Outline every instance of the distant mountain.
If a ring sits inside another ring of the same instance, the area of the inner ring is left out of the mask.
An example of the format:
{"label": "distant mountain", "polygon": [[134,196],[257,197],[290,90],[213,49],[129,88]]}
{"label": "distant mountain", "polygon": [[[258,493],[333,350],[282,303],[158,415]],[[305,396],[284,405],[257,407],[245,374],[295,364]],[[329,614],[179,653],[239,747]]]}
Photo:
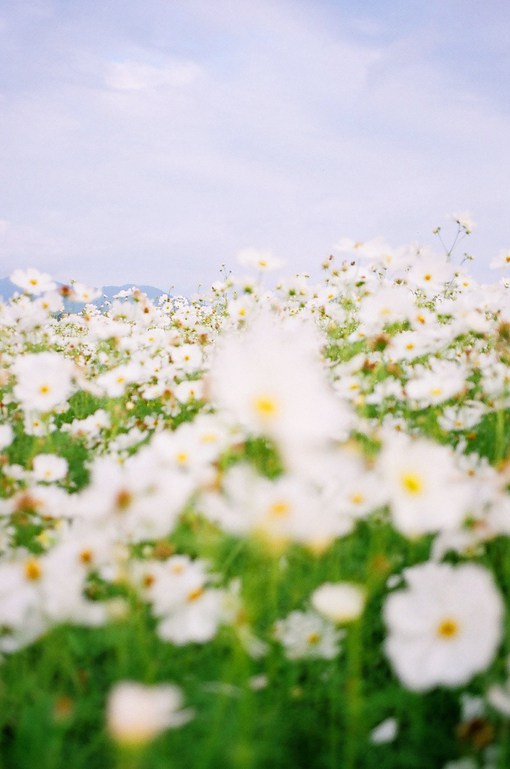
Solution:
{"label": "distant mountain", "polygon": [[[110,285],[102,287],[102,296],[95,300],[94,304],[102,304],[105,299],[110,299],[121,291],[125,291],[135,287],[144,293],[152,300],[158,299],[165,292],[158,288],[145,285],[126,284],[119,286]],[[21,289],[13,284],[9,278],[0,278],[0,298],[8,299],[16,292],[21,292]],[[80,303],[72,302],[74,306]]]}
{"label": "distant mountain", "polygon": [[16,288],[7,277],[0,280],[0,298],[7,299],[14,293]]}

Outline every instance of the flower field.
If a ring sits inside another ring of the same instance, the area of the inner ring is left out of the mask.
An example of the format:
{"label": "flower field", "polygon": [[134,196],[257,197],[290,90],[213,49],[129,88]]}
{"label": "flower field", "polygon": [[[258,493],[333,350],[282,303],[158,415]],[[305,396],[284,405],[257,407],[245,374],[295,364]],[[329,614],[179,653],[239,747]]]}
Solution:
{"label": "flower field", "polygon": [[[95,292],[77,282],[63,288],[37,270],[16,270],[11,277],[19,292],[0,304],[0,766],[9,769],[181,769],[507,769],[510,760],[510,280],[481,285],[447,256],[411,246],[393,250],[380,240],[362,244],[344,240],[338,257],[325,260],[318,282],[302,274],[269,283],[272,256],[244,252],[241,278],[227,275],[196,298],[163,295],[155,302],[135,288],[98,307]],[[504,269],[510,254],[500,254],[495,265]],[[69,310],[68,299],[81,302],[79,311]]]}

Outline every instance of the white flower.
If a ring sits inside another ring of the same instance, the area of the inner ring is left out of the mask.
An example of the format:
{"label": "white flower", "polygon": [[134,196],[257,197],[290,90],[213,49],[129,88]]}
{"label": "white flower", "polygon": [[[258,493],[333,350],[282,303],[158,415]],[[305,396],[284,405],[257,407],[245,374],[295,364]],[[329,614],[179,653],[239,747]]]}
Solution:
{"label": "white flower", "polygon": [[252,248],[247,248],[240,251],[237,256],[239,263],[244,266],[253,267],[261,271],[267,272],[278,269],[284,265],[284,261],[274,256],[271,251]]}
{"label": "white flower", "polygon": [[74,281],[72,283],[72,293],[71,297],[73,301],[81,303],[89,303],[100,297],[102,293],[100,289],[91,288],[80,282]]}
{"label": "white flower", "polygon": [[0,450],[7,447],[12,443],[14,436],[13,430],[10,424],[6,424],[4,425],[0,425]]}
{"label": "white flower", "polygon": [[505,249],[499,251],[496,257],[490,262],[489,267],[492,269],[510,268],[510,249]]}
{"label": "white flower", "polygon": [[74,367],[73,363],[56,352],[46,351],[39,353],[26,354],[17,358],[12,367],[17,380],[13,391],[15,397],[25,410],[33,410],[43,412],[47,412],[64,403],[72,392],[72,379]]}
{"label": "white flower", "polygon": [[219,342],[211,364],[209,390],[212,402],[221,408],[247,430],[256,434],[262,434],[275,440],[287,459],[300,457],[310,449],[323,445],[338,431],[344,429],[346,417],[329,386],[318,353],[319,341],[312,326],[299,322],[286,327],[279,317],[264,314],[254,320],[247,330],[227,335]]}
{"label": "white flower", "polygon": [[395,718],[387,718],[371,731],[370,736],[370,741],[374,744],[384,744],[393,741],[397,735],[398,729],[398,724]]}
{"label": "white flower", "polygon": [[365,593],[363,589],[357,585],[345,582],[341,583],[325,583],[315,590],[311,598],[311,603],[314,609],[330,620],[336,623],[347,623],[355,620],[360,616],[363,611],[365,602]]}
{"label": "white flower", "polygon": [[470,234],[476,226],[475,222],[473,221],[469,212],[464,211],[464,212],[453,213],[449,215],[449,219],[457,223],[461,228],[465,230],[466,234]]}
{"label": "white flower", "polygon": [[405,575],[409,588],[394,593],[387,598],[384,608],[384,619],[388,630],[385,651],[397,675],[406,687],[415,691],[424,691],[440,685],[455,687],[466,683],[476,674],[485,670],[491,663],[501,640],[504,608],[502,599],[489,572],[478,564],[465,564],[457,566],[429,562],[406,570]]}
{"label": "white flower", "polygon": [[315,613],[309,612],[293,611],[285,618],[276,622],[274,629],[274,636],[284,647],[288,659],[314,658],[333,659],[339,652],[339,641],[343,637],[343,633],[335,628],[334,625]]}
{"label": "white flower", "polygon": [[68,468],[68,463],[64,458],[51,454],[40,454],[33,458],[33,466],[34,478],[38,481],[43,481],[48,482],[62,480],[66,476]]}
{"label": "white flower", "polygon": [[122,681],[114,685],[109,694],[107,705],[107,727],[112,738],[118,743],[125,745],[139,745],[149,742],[161,732],[169,728],[176,728],[188,722],[194,715],[190,709],[182,710],[183,697],[180,688],[172,684],[163,684],[148,686],[136,682]]}
{"label": "white flower", "polygon": [[412,440],[401,433],[396,433],[388,437],[377,462],[377,467],[389,491],[391,509],[394,525],[403,535],[412,537],[427,533],[454,529],[462,523],[469,509],[471,490],[469,481],[460,471],[456,465],[452,450],[425,439]]}
{"label": "white flower", "polygon": [[32,267],[25,270],[17,269],[9,276],[12,283],[20,287],[25,291],[33,295],[38,295],[48,291],[54,290],[57,286],[49,274],[40,272]]}

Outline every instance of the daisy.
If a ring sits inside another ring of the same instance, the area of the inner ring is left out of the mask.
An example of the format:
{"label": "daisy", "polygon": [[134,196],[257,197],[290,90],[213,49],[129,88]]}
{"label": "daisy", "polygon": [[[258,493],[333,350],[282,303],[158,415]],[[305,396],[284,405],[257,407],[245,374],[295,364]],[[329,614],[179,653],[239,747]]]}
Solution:
{"label": "daisy", "polygon": [[26,292],[33,295],[37,295],[54,290],[58,287],[49,274],[40,272],[32,267],[25,270],[17,269],[9,276],[12,283],[21,288]]}
{"label": "daisy", "polygon": [[72,381],[74,369],[74,363],[56,352],[46,351],[39,353],[32,353],[19,356],[13,364],[12,369],[16,377],[16,383],[13,391],[16,398],[24,410],[32,410],[42,412],[48,412],[58,406],[63,405],[71,394],[73,389]]}
{"label": "daisy", "polygon": [[504,606],[501,596],[489,572],[481,566],[471,563],[458,566],[428,562],[405,570],[405,576],[408,587],[389,596],[384,607],[384,619],[389,632],[385,642],[385,652],[399,678],[406,687],[415,691],[424,691],[440,685],[455,687],[466,683],[475,675],[485,670],[492,662],[502,637]]}

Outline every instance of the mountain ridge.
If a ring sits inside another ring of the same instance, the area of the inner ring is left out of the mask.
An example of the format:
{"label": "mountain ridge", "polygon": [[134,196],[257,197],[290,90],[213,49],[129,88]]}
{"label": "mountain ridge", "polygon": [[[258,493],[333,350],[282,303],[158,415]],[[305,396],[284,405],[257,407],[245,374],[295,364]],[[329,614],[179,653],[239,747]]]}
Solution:
{"label": "mountain ridge", "polygon": [[[143,292],[151,299],[156,299],[167,292],[154,286],[146,285],[137,285],[133,283],[128,283],[119,286],[113,285],[105,285],[100,288],[102,295],[92,302],[93,304],[100,303],[106,299],[110,299],[114,296],[122,291],[126,291],[131,289],[136,288]],[[22,293],[22,289],[12,283],[8,277],[0,278],[0,298],[6,300],[10,299],[16,292]],[[65,285],[56,281],[58,286],[61,287]],[[85,304],[76,301],[75,304]]]}

